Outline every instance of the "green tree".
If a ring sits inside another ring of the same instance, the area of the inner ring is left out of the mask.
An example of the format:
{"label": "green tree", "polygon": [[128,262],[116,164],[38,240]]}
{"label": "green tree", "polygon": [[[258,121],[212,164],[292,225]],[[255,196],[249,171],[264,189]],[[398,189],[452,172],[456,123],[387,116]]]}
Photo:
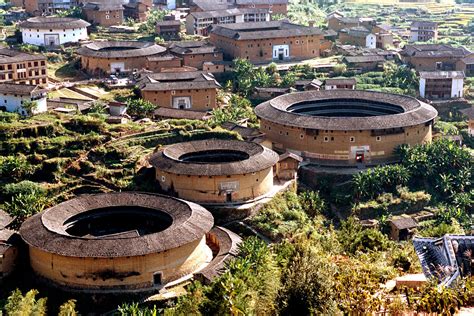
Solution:
{"label": "green tree", "polygon": [[31,116],[35,114],[35,113],[38,109],[38,103],[37,101],[25,100],[22,105],[22,107],[25,111],[27,116]]}
{"label": "green tree", "polygon": [[356,252],[379,251],[387,249],[389,245],[389,241],[387,237],[379,231],[375,229],[364,229],[354,217],[350,217],[341,223],[341,227],[338,233],[338,239],[344,250],[351,254],[355,254]]}
{"label": "green tree", "polygon": [[74,316],[78,315],[77,311],[76,310],[76,300],[72,299],[64,303],[60,306],[58,316]]}
{"label": "green tree", "polygon": [[384,65],[384,85],[387,87],[394,87],[402,89],[408,93],[414,94],[418,86],[418,77],[416,71],[405,65],[398,65],[392,62],[386,62]]}
{"label": "green tree", "polygon": [[127,113],[133,116],[140,118],[148,117],[152,115],[154,111],[157,107],[152,103],[149,101],[142,99],[128,99],[126,103],[127,103]]}
{"label": "green tree", "polygon": [[324,252],[306,241],[295,243],[295,249],[282,276],[283,284],[282,289],[279,295],[280,309],[280,314],[285,315],[306,315],[329,314],[335,314],[337,310],[336,307],[334,288],[334,277],[336,273],[336,266]]}
{"label": "green tree", "polygon": [[166,16],[169,12],[167,10],[163,10],[153,9],[149,11],[147,16],[147,20],[141,24],[140,25],[138,29],[139,32],[144,33],[150,34],[154,34],[156,30],[156,23],[160,21],[163,21],[165,14]]}
{"label": "green tree", "polygon": [[216,108],[212,110],[212,118],[210,121],[210,125],[214,126],[218,126],[225,122],[238,122],[244,119],[248,119],[251,124],[257,124],[257,119],[249,100],[240,96],[233,94],[230,99],[228,105],[220,108]]}
{"label": "green tree", "polygon": [[99,100],[93,101],[89,109],[89,113],[104,114],[105,114],[107,110],[107,106],[104,101]]}
{"label": "green tree", "polygon": [[28,291],[24,296],[19,289],[15,289],[8,298],[5,307],[5,311],[7,316],[28,316],[33,315],[38,316],[47,315],[46,304],[46,298],[42,298],[38,299],[35,297],[40,293],[36,290],[32,290]]}

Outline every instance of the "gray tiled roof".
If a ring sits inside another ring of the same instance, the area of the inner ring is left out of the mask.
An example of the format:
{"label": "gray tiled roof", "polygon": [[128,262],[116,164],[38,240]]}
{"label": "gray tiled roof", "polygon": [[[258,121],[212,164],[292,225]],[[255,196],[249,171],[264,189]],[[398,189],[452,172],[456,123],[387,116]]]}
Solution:
{"label": "gray tiled roof", "polygon": [[137,57],[150,56],[164,53],[167,49],[152,42],[130,41],[97,41],[85,45],[78,49],[77,53],[83,56],[103,58],[124,58]]}
{"label": "gray tiled roof", "polygon": [[406,56],[417,57],[437,58],[444,57],[454,57],[461,58],[465,57],[471,53],[470,51],[463,47],[456,48],[450,45],[444,44],[417,44],[413,45],[406,45],[400,55]]}
{"label": "gray tiled roof", "polygon": [[27,61],[31,61],[46,60],[46,57],[42,55],[38,54],[30,54],[15,50],[11,49],[4,48],[0,48],[0,64],[6,64],[16,62]]}
{"label": "gray tiled roof", "polygon": [[11,94],[20,95],[24,95],[29,96],[36,92],[40,92],[43,90],[39,90],[37,85],[18,84],[12,83],[0,83],[0,93],[4,94],[13,95]]}
{"label": "gray tiled roof", "polygon": [[461,79],[465,78],[465,75],[463,71],[429,71],[425,72],[420,72],[420,76],[421,78],[430,79],[443,79],[447,78],[452,79]]}
{"label": "gray tiled roof", "polygon": [[267,13],[268,11],[267,9],[249,8],[231,8],[233,9],[216,10],[210,11],[196,12],[190,13],[191,15],[197,19],[215,18],[233,16],[246,14],[251,13]]}
{"label": "gray tiled roof", "polygon": [[[150,162],[157,169],[171,173],[183,175],[194,175],[211,176],[241,174],[246,174],[260,171],[271,167],[278,162],[278,156],[275,152],[256,143],[233,140],[207,139],[209,140],[196,141],[173,144],[156,153],[151,157]],[[248,158],[240,161],[226,162],[200,163],[184,161],[179,158],[182,156],[194,152],[207,151],[212,150],[228,150],[241,151],[247,154]]]}
{"label": "gray tiled roof", "polygon": [[474,236],[446,235],[444,237],[438,238],[432,238],[414,237],[413,243],[424,273],[426,277],[438,279],[439,283],[449,286],[459,277],[471,275],[471,261],[473,257],[474,249]]}
{"label": "gray tiled roof", "polygon": [[28,19],[24,22],[20,23],[20,28],[58,29],[84,28],[89,26],[91,24],[81,19],[76,18],[60,17],[34,17]]}
{"label": "gray tiled roof", "polygon": [[300,36],[319,35],[324,33],[318,28],[294,24],[286,21],[271,21],[269,22],[236,23],[230,24],[224,24],[214,25],[211,33],[236,40],[251,40],[288,37]]}
{"label": "gray tiled roof", "polygon": [[2,210],[0,208],[0,230],[4,229],[7,226],[13,221],[13,218],[8,214]]}
{"label": "gray tiled roof", "polygon": [[[212,215],[205,209],[197,204],[158,194],[130,192],[116,192],[103,194],[83,195],[57,205],[27,219],[20,228],[20,235],[28,245],[42,250],[46,252],[58,254],[63,256],[84,257],[107,257],[107,258],[144,255],[161,252],[179,247],[204,237],[211,229],[214,223]],[[87,211],[110,207],[122,207],[125,206],[142,207],[163,212],[169,215],[172,220],[171,226],[159,232],[137,236],[133,236],[121,234],[119,238],[112,235],[104,237],[86,236],[78,237],[68,234],[65,222],[73,217],[81,214],[86,217]]]}
{"label": "gray tiled roof", "polygon": [[[255,108],[255,112],[258,117],[270,121],[287,126],[319,130],[372,130],[396,128],[411,126],[422,124],[432,121],[437,115],[437,111],[433,107],[414,98],[402,95],[392,94],[379,92],[355,90],[331,90],[299,92],[283,95],[266,102],[262,103]],[[292,105],[304,102],[322,100],[327,101],[332,100],[337,103],[338,99],[345,100],[350,100],[354,99],[369,102],[385,103],[399,107],[403,109],[402,113],[387,115],[383,115],[368,117],[323,117],[294,113],[287,110]]]}

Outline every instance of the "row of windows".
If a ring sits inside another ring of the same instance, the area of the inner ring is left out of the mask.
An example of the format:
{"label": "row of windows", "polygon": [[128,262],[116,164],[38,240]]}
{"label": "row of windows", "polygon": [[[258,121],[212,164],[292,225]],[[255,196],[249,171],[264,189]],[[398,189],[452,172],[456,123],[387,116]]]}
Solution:
{"label": "row of windows", "polygon": [[[172,95],[176,94],[176,90],[171,90],[171,94],[174,94]],[[182,92],[186,92],[186,90],[177,90],[182,93]],[[193,91],[191,90],[187,90],[188,93],[190,93]],[[154,94],[157,95],[158,93],[158,91],[155,91]],[[195,92],[199,92],[201,90],[194,90]],[[209,99],[209,95],[206,95],[206,98]]]}
{"label": "row of windows", "polygon": [[[323,141],[324,139],[324,142],[334,141],[334,136],[324,136]],[[350,136],[349,139],[350,142],[355,142],[356,138],[354,136]],[[381,136],[376,136],[376,141],[381,141]],[[299,136],[301,140],[302,139],[304,138],[304,134],[300,134]],[[279,131],[280,136],[281,135],[284,135],[282,131]],[[317,140],[317,136],[314,136],[313,139],[316,140]],[[286,132],[286,136],[290,135],[288,134],[290,133]],[[345,132],[347,132],[346,130]]]}
{"label": "row of windows", "polygon": [[[2,71],[6,69],[8,70],[12,70],[12,64],[9,64],[5,65],[0,65],[0,71]],[[30,62],[27,63],[28,67],[32,67],[32,64],[34,67],[38,67],[39,63],[36,61],[32,63]],[[22,64],[17,64],[16,67],[18,69],[24,69],[26,64],[20,63]],[[41,66],[45,66],[46,64],[46,62],[45,61],[41,61],[40,64]]]}
{"label": "row of windows", "polygon": [[[53,32],[53,29],[50,29],[49,32]],[[38,30],[37,28],[36,32],[40,32],[39,28]],[[63,32],[66,32],[66,29],[63,29]],[[75,28],[73,28],[72,31],[75,31]],[[33,29],[29,29],[30,33],[32,30]],[[81,30],[80,28],[79,31]],[[55,31],[57,31],[56,29]]]}
{"label": "row of windows", "polygon": [[[4,73],[6,74],[0,74],[0,80],[11,79],[13,79],[13,75],[8,73]],[[29,76],[38,76],[40,75],[40,71],[38,70],[34,70],[36,71],[29,71]],[[19,72],[18,74],[17,72],[17,77],[21,79],[26,78],[26,72]],[[44,69],[41,70],[41,75],[46,75],[46,70]]]}
{"label": "row of windows", "polygon": [[[166,178],[163,174],[161,177],[161,181],[164,182],[166,181]],[[226,178],[230,178],[232,177],[231,175],[227,175]],[[209,179],[211,179],[214,177],[212,176],[208,176]],[[242,174],[244,175],[240,175],[242,176],[246,176],[248,174]],[[204,176],[198,176],[198,178],[202,178]],[[188,178],[192,177],[190,176],[192,175],[187,175]],[[253,174],[252,172],[252,175],[256,175],[255,171]],[[259,180],[257,177],[256,182],[260,181]],[[178,174],[177,174],[178,177],[182,175]]]}
{"label": "row of windows", "polygon": [[[265,43],[259,44],[261,43],[257,43],[256,46],[256,47],[265,46]],[[255,44],[248,44],[247,47],[251,48]],[[296,39],[295,44],[300,44],[300,41]],[[311,43],[315,41],[313,40],[309,40],[307,41]],[[301,45],[302,44],[304,44],[304,40],[301,40]],[[282,45],[287,44],[287,43],[285,40]],[[293,44],[293,41],[290,41],[289,44]],[[272,46],[272,43],[269,43],[268,46]]]}

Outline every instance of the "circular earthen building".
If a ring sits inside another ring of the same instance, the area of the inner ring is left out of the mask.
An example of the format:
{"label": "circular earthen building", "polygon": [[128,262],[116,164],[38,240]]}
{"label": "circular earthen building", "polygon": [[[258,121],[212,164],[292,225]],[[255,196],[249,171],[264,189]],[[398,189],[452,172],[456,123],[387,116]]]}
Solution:
{"label": "circular earthen building", "polygon": [[91,24],[81,19],[64,17],[32,17],[19,24],[23,42],[24,43],[52,48],[69,43],[76,43],[88,39],[87,27]]}
{"label": "circular earthen building", "polygon": [[69,290],[93,291],[97,292],[151,290],[198,273],[211,277],[223,259],[222,251],[230,254],[235,246],[235,235],[228,231],[213,227],[214,221],[212,215],[204,208],[194,203],[154,194],[127,192],[129,193],[110,193],[82,196],[57,205],[27,219],[21,227],[20,234],[29,247],[30,264],[34,272],[40,279]]}
{"label": "circular earthen building", "polygon": [[397,147],[403,144],[414,145],[431,142],[432,138],[432,125],[438,113],[433,107],[414,98],[406,96],[378,92],[346,90],[336,90],[332,91],[312,91],[283,95],[261,104],[256,107],[255,111],[260,120],[260,128],[271,142],[276,150],[288,150],[296,153],[304,158],[330,164],[354,164],[359,162],[374,163],[390,161],[396,158],[394,152]]}
{"label": "circular earthen building", "polygon": [[166,48],[151,42],[131,41],[97,41],[84,45],[76,51],[81,57],[81,65],[82,69],[90,73],[95,74],[126,73],[145,68],[149,57],[153,57],[160,56],[166,53]]}
{"label": "circular earthen building", "polygon": [[156,169],[156,177],[162,190],[184,199],[207,204],[219,203],[229,203],[251,201],[263,196],[273,188],[273,168],[278,161],[279,157],[275,152],[256,143],[233,140],[210,139],[173,144],[156,153],[151,157],[150,162]]}

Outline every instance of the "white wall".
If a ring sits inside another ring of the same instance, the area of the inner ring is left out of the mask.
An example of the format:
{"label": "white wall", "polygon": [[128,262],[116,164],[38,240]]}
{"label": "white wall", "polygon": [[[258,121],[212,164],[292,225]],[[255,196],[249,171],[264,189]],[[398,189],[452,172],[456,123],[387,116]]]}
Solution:
{"label": "white wall", "polygon": [[451,94],[451,98],[459,98],[463,97],[463,79],[453,79],[452,82]]}
{"label": "white wall", "polygon": [[176,0],[167,0],[167,8],[168,10],[172,10],[176,9]]}
{"label": "white wall", "polygon": [[[22,115],[26,115],[22,107],[22,102],[32,99],[26,96],[0,94],[0,107],[6,107],[7,112],[17,112]],[[35,114],[41,113],[47,111],[47,107],[46,96],[42,98],[35,100],[38,104],[36,109],[32,112]]]}
{"label": "white wall", "polygon": [[376,35],[372,34],[368,34],[366,38],[366,48],[376,48]]}
{"label": "white wall", "polygon": [[88,39],[87,28],[61,29],[52,29],[52,31],[49,29],[37,29],[21,28],[23,43],[26,43],[38,46],[42,46],[49,45],[49,43],[45,43],[45,35],[51,35],[55,34],[59,35],[59,45],[62,45],[66,43],[73,43]]}
{"label": "white wall", "polygon": [[290,57],[289,46],[290,45],[274,45],[273,48],[273,59],[278,59],[280,50],[283,52],[283,57],[286,59]]}
{"label": "white wall", "polygon": [[425,97],[425,93],[426,81],[424,78],[420,78],[419,85],[419,92],[420,96],[424,98]]}
{"label": "white wall", "polygon": [[410,32],[410,41],[413,42],[417,42],[418,40],[418,30],[417,28],[415,29],[411,29]]}

